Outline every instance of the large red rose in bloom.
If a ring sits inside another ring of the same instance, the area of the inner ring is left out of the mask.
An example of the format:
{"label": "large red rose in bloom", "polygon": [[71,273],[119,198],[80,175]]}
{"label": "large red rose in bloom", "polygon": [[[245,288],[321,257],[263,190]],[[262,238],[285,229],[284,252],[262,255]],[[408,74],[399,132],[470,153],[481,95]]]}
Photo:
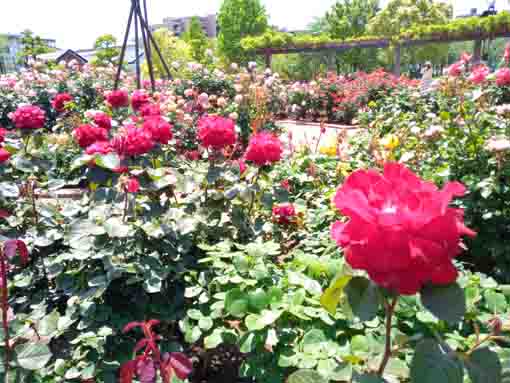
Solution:
{"label": "large red rose in bloom", "polygon": [[158,143],[163,144],[167,144],[171,140],[173,136],[172,131],[172,125],[165,120],[159,116],[153,116],[146,119],[142,127],[151,134],[153,140]]}
{"label": "large red rose in bloom", "polygon": [[510,68],[500,68],[496,73],[496,84],[499,86],[505,86],[510,85]]}
{"label": "large red rose in bloom", "polygon": [[129,96],[127,91],[123,90],[115,90],[108,93],[107,93],[106,97],[106,101],[113,109],[130,106],[129,105]]}
{"label": "large red rose in bloom", "polygon": [[136,90],[132,93],[131,100],[131,105],[134,111],[139,111],[141,107],[149,103],[150,101],[150,97],[148,93],[147,93],[143,90]]}
{"label": "large red rose in bloom", "polygon": [[278,223],[284,225],[288,225],[295,221],[296,213],[294,206],[290,203],[283,203],[278,205],[274,206],[272,210],[273,216]]}
{"label": "large red rose in bloom", "polygon": [[73,135],[76,141],[81,148],[86,148],[98,141],[108,141],[108,134],[107,130],[103,128],[85,124],[79,126],[73,131]]}
{"label": "large red rose in bloom", "polygon": [[111,117],[107,114],[103,112],[96,112],[98,113],[94,114],[93,120],[96,125],[104,129],[109,130],[110,130],[112,126]]}
{"label": "large red rose in bloom", "polygon": [[235,130],[235,124],[233,120],[218,116],[204,116],[198,122],[198,131],[197,136],[199,140],[204,147],[215,149],[222,149],[230,145],[234,145],[237,139],[237,136]]}
{"label": "large red rose in bloom", "polygon": [[6,162],[10,157],[12,155],[8,151],[2,148],[0,148],[0,163]]}
{"label": "large red rose in bloom", "polygon": [[462,196],[465,192],[464,186],[456,182],[448,183],[441,191],[432,183],[424,181],[403,165],[396,163],[387,163],[383,175],[373,170],[359,170],[350,175],[342,186],[338,189],[334,199],[335,204],[342,214],[351,218],[347,223],[337,222],[332,226],[331,233],[333,238],[345,251],[347,262],[355,269],[365,270],[376,284],[400,294],[412,295],[418,292],[426,284],[446,285],[455,282],[458,273],[451,260],[461,252],[461,236],[466,235],[473,236],[477,234],[463,225],[463,210],[447,207],[453,197]]}
{"label": "large red rose in bloom", "polygon": [[124,127],[120,135],[114,137],[111,143],[117,153],[122,156],[135,156],[145,154],[152,150],[155,144],[152,137],[152,134],[146,130],[132,125]]}
{"label": "large red rose in bloom", "polygon": [[282,151],[282,147],[281,142],[278,137],[270,133],[262,132],[251,137],[250,141],[245,154],[245,159],[254,163],[259,166],[268,165],[272,163],[277,162],[281,159]]}
{"label": "large red rose in bloom", "polygon": [[62,113],[65,109],[66,104],[72,101],[73,101],[73,97],[70,94],[66,93],[61,93],[56,95],[53,99],[51,103],[54,110],[55,109],[58,113]]}
{"label": "large red rose in bloom", "polygon": [[11,115],[11,119],[16,127],[16,128],[21,129],[38,129],[44,127],[45,122],[46,118],[44,110],[43,110],[37,106],[31,105],[27,105],[18,107],[16,111]]}

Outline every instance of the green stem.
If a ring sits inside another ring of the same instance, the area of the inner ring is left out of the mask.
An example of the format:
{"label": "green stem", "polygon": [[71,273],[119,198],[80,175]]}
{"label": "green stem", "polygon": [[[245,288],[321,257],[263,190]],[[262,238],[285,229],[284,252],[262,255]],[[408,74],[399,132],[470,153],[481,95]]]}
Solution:
{"label": "green stem", "polygon": [[388,363],[392,353],[391,344],[391,335],[392,321],[398,299],[398,297],[394,297],[391,303],[387,301],[385,302],[386,312],[386,331],[385,338],[386,336],[385,347],[385,351],[380,366],[378,370],[378,376],[383,377],[384,372]]}

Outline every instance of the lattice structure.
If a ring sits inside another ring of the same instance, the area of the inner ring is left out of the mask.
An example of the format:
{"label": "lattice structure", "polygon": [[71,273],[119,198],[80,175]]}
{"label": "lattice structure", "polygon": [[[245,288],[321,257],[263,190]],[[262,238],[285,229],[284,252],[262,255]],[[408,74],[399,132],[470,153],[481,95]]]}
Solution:
{"label": "lattice structure", "polygon": [[157,43],[154,38],[148,22],[147,4],[148,0],[130,0],[131,4],[129,16],[120,56],[119,64],[115,80],[114,88],[118,89],[123,64],[129,37],[134,23],[135,46],[136,62],[136,75],[137,87],[141,88],[140,48],[140,36],[142,41],[148,68],[151,83],[152,91],[155,92],[155,85],[154,68],[152,58],[152,47],[155,50],[166,72],[168,79],[172,78],[170,70],[165,60]]}

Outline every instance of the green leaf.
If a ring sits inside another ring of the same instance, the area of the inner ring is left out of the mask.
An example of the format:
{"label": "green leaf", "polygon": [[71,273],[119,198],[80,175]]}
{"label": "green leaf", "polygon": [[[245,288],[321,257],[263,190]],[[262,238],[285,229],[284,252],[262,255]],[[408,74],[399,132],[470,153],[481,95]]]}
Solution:
{"label": "green leaf", "polygon": [[353,375],[352,379],[352,383],[386,383],[386,381],[382,378],[377,375],[372,373],[360,374],[356,372]]}
{"label": "green leaf", "polygon": [[449,322],[451,324],[455,324],[461,321],[466,311],[466,300],[465,293],[457,283],[445,286],[434,286],[430,285],[422,289],[421,294],[421,301],[424,307],[425,307],[439,319]]}
{"label": "green leaf", "polygon": [[326,290],[321,297],[320,302],[323,307],[332,315],[335,316],[337,307],[341,300],[343,296],[344,290],[347,285],[352,278],[352,275],[344,275],[335,279],[330,286]]}
{"label": "green leaf", "polygon": [[288,377],[287,383],[326,383],[329,381],[323,377],[317,372],[313,370],[298,370]]}
{"label": "green leaf", "polygon": [[498,354],[486,347],[475,350],[465,361],[465,364],[472,383],[500,383],[502,380],[502,366]]}
{"label": "green leaf", "polygon": [[95,160],[96,165],[111,170],[116,169],[120,167],[120,160],[119,156],[115,153],[109,153],[105,155],[96,155]]}
{"label": "green leaf", "polygon": [[447,350],[432,339],[425,339],[417,345],[411,367],[410,375],[412,383],[434,383],[445,382],[452,383],[463,383],[463,377],[464,373],[463,366],[455,355]]}
{"label": "green leaf", "polygon": [[198,324],[202,331],[206,331],[210,330],[213,326],[213,320],[209,317],[201,317]]}
{"label": "green leaf", "polygon": [[52,354],[48,346],[43,344],[37,343],[27,343],[18,345],[15,349],[18,364],[23,368],[29,370],[38,370],[43,368],[48,363],[52,356]]}
{"label": "green leaf", "polygon": [[354,314],[363,321],[370,321],[375,318],[380,307],[381,299],[379,292],[378,287],[367,279],[363,277],[353,277],[348,283],[345,288],[345,292],[347,296],[348,302]]}
{"label": "green leaf", "polygon": [[484,297],[486,301],[488,310],[494,314],[499,313],[503,313],[507,311],[507,305],[506,298],[504,294],[489,290],[484,293]]}
{"label": "green leaf", "polygon": [[113,238],[124,238],[128,236],[130,232],[130,227],[124,224],[120,218],[116,217],[109,218],[104,224],[104,228],[109,236]]}

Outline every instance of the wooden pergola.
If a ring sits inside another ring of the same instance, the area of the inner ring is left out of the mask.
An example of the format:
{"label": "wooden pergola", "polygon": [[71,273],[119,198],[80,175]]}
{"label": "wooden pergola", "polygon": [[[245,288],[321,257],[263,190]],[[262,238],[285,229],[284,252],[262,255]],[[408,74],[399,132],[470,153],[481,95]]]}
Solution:
{"label": "wooden pergola", "polygon": [[473,63],[481,62],[481,55],[482,41],[500,38],[510,37],[510,31],[506,27],[504,31],[487,33],[488,32],[467,32],[450,36],[443,34],[422,39],[404,39],[397,41],[393,41],[389,39],[384,39],[366,40],[350,42],[331,42],[320,44],[312,44],[300,46],[275,47],[261,48],[254,50],[257,54],[265,56],[266,66],[271,67],[272,55],[296,53],[302,53],[326,51],[333,51],[342,52],[357,48],[365,49],[368,48],[385,48],[394,47],[394,64],[393,73],[400,77],[401,69],[401,48],[431,44],[443,44],[457,42],[474,41]]}

